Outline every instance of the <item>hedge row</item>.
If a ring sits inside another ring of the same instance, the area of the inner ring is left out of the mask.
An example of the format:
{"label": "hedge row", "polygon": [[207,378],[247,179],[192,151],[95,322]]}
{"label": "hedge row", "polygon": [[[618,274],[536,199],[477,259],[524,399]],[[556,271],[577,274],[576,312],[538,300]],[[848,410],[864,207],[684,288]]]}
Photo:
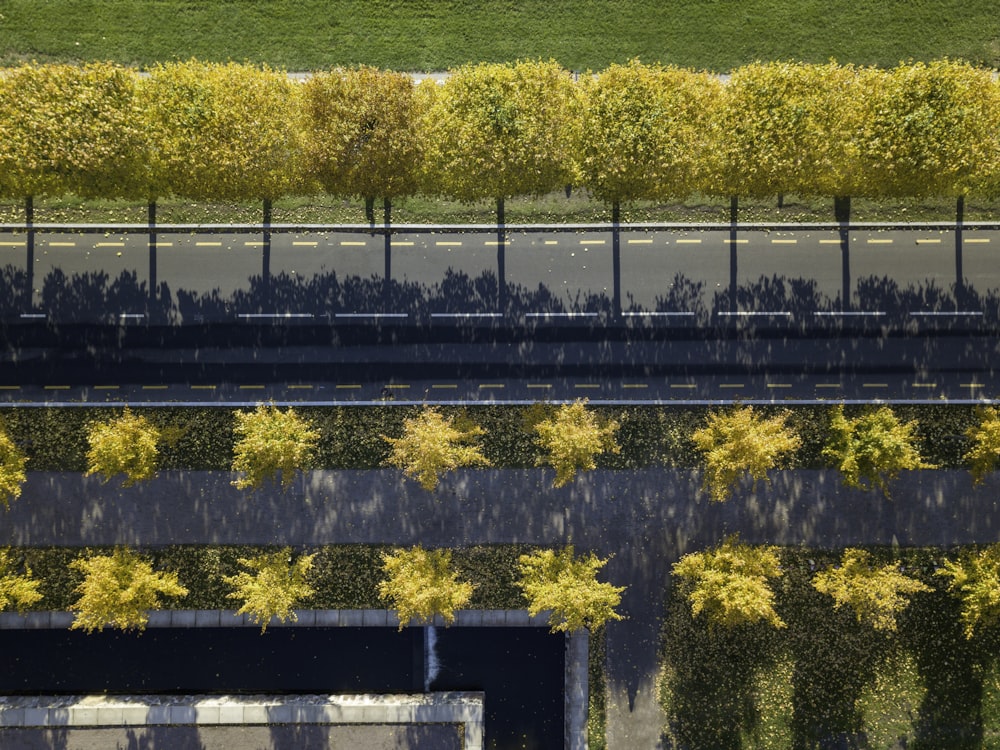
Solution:
{"label": "hedge row", "polygon": [[897,562],[934,590],[916,595],[900,619],[897,634],[882,633],[858,623],[851,609],[834,610],[832,598],[817,592],[810,583],[815,571],[840,562],[840,551],[781,549],[783,577],[775,583],[776,609],[788,628],[777,629],[765,624],[728,629],[708,626],[703,618],[691,618],[690,605],[676,584],[670,587],[663,630],[661,700],[668,714],[667,745],[692,750],[726,748],[900,747],[934,749],[995,747],[1000,734],[1000,681],[996,656],[1000,649],[1000,629],[985,630],[968,641],[963,633],[959,600],[945,590],[945,579],[933,574],[952,550],[871,548],[875,563]]}
{"label": "hedge row", "polygon": [[[296,553],[317,553],[308,580],[315,592],[298,606],[308,609],[379,609],[388,606],[377,594],[377,585],[383,578],[381,555],[394,547],[379,545],[326,545],[297,549]],[[223,576],[235,576],[241,569],[237,560],[275,551],[276,547],[242,545],[224,546],[176,546],[139,550],[152,561],[154,569],[179,572],[179,582],[190,591],[187,596],[165,599],[164,609],[235,609],[238,603],[226,597],[232,589],[223,582]],[[529,545],[499,545],[455,548],[451,561],[460,579],[470,581],[475,587],[469,607],[475,609],[515,609],[527,606],[516,583],[519,579],[518,557],[537,548]],[[40,592],[43,597],[34,608],[41,610],[68,610],[79,597],[73,590],[83,581],[83,573],[70,565],[74,559],[112,552],[110,547],[77,548],[52,547],[48,548],[12,548],[12,565],[19,571],[24,564],[41,583]]]}
{"label": "hedge row", "polygon": [[[619,421],[620,454],[599,456],[598,467],[625,470],[652,467],[695,467],[702,462],[690,436],[704,425],[709,407],[665,406],[593,407],[600,415]],[[323,432],[314,466],[324,469],[372,469],[384,466],[390,449],[382,435],[401,436],[404,420],[415,415],[420,407],[387,405],[376,407],[296,407],[296,412],[312,421]],[[29,458],[29,471],[86,471],[87,424],[119,415],[122,410],[96,407],[12,409],[0,412],[0,425]],[[233,410],[224,408],[158,407],[135,407],[165,434],[160,456],[162,469],[229,470],[233,460]],[[493,466],[504,468],[534,467],[538,450],[531,427],[534,407],[493,405],[443,408],[443,412],[472,420],[486,431],[482,438],[483,451]],[[894,411],[902,421],[918,421],[918,447],[925,461],[943,468],[963,467],[963,456],[970,446],[964,432],[980,422],[972,405],[896,405]],[[802,446],[790,462],[793,468],[819,468],[825,465],[820,454],[828,435],[829,408],[821,406],[756,407],[765,416],[787,408],[791,413],[789,424],[802,439]],[[864,407],[847,406],[844,413],[852,417]]]}

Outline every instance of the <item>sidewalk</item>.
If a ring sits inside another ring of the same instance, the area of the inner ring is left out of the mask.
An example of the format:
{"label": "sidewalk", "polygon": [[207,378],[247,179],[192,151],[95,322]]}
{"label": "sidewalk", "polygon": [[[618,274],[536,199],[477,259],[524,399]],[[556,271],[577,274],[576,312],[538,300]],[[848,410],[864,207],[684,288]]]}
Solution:
{"label": "sidewalk", "polygon": [[663,592],[672,565],[682,554],[714,544],[735,531],[746,541],[833,547],[854,544],[946,545],[996,541],[1000,515],[995,499],[1000,493],[1000,474],[974,489],[967,471],[935,471],[906,473],[893,487],[894,499],[843,489],[834,471],[792,471],[775,474],[772,486],[762,485],[725,504],[710,504],[699,492],[696,471],[657,469],[638,471],[594,471],[559,491],[550,488],[552,473],[539,470],[458,471],[446,477],[435,494],[425,492],[396,471],[317,471],[301,476],[287,492],[275,487],[251,495],[234,489],[226,472],[165,472],[148,484],[126,489],[75,473],[30,473],[22,495],[3,516],[0,545],[146,545],[215,543],[284,544],[358,543],[421,544],[432,547],[496,543],[571,544],[613,557],[606,570],[606,580],[629,586],[622,603],[626,620],[609,626],[607,674],[609,681],[608,732],[611,750],[657,748],[662,720],[654,694]]}

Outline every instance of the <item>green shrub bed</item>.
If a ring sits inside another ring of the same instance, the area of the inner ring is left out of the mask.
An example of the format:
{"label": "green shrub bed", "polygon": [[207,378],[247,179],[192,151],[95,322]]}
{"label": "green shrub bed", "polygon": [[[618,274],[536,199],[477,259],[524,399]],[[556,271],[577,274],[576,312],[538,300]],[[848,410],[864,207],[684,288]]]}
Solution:
{"label": "green shrub bed", "polygon": [[[690,436],[705,423],[709,407],[659,406],[594,407],[601,415],[619,421],[620,454],[599,456],[599,468],[632,469],[661,466],[694,467],[701,462]],[[316,425],[322,434],[314,466],[325,469],[372,469],[384,466],[390,448],[383,435],[399,437],[404,420],[414,415],[420,407],[387,405],[372,407],[297,407],[297,411]],[[29,457],[29,471],[82,471],[86,470],[87,425],[121,413],[120,408],[16,408],[0,412],[0,424]],[[160,466],[164,469],[230,470],[233,456],[233,409],[214,407],[140,407],[134,407],[163,431]],[[442,412],[473,421],[486,431],[482,438],[483,452],[494,467],[505,468],[534,467],[538,451],[531,425],[538,407],[492,405],[442,408]],[[899,405],[893,409],[902,421],[918,421],[918,446],[925,461],[943,468],[959,468],[969,445],[965,430],[978,423],[975,406],[935,405]],[[824,465],[820,453],[828,434],[829,408],[821,406],[755,407],[764,415],[787,409],[792,413],[789,422],[802,439],[802,446],[790,462],[790,468],[819,468]],[[848,417],[861,411],[862,406],[844,408]]]}
{"label": "green shrub bed", "polygon": [[665,746],[691,750],[725,748],[919,748],[932,749],[1000,747],[1000,632],[994,628],[966,640],[960,618],[960,601],[945,590],[945,579],[933,574],[952,553],[937,549],[870,549],[877,560],[900,562],[906,572],[932,587],[932,592],[915,595],[894,633],[882,633],[858,622],[850,609],[834,610],[832,598],[816,592],[810,582],[814,571],[839,562],[840,552],[800,548],[781,551],[783,576],[775,583],[777,612],[788,626],[779,630],[764,624],[725,629],[691,616],[689,604],[675,585],[669,588],[663,634],[660,698],[669,720],[664,733]]}
{"label": "green shrub bed", "polygon": [[[393,547],[377,545],[327,545],[295,549],[296,553],[317,553],[308,580],[316,592],[299,606],[308,609],[348,609],[385,608],[387,604],[378,597],[377,586],[382,578],[381,554]],[[224,583],[223,576],[233,576],[241,569],[237,561],[272,551],[278,548],[243,545],[220,546],[177,546],[140,550],[152,561],[154,569],[179,572],[179,582],[190,591],[186,597],[165,599],[165,609],[237,609],[239,603],[226,597],[232,589]],[[452,562],[460,578],[474,584],[474,592],[468,608],[477,609],[525,608],[526,604],[516,582],[519,578],[518,557],[536,548],[525,545],[497,545],[459,548],[453,550]],[[41,583],[42,598],[34,608],[40,610],[68,610],[79,596],[73,591],[83,580],[82,573],[69,565],[77,557],[111,553],[111,547],[84,548],[13,548],[13,563],[18,566],[23,562]]]}

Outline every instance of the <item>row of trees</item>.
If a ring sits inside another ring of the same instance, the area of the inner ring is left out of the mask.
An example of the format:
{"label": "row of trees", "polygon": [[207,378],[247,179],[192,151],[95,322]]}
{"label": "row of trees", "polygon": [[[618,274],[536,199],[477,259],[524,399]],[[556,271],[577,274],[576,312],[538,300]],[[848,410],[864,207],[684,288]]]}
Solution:
{"label": "row of trees", "polygon": [[[151,610],[161,609],[164,597],[185,597],[189,590],[180,583],[178,572],[155,570],[149,560],[129,548],[117,548],[111,554],[79,556],[70,566],[84,577],[75,590],[79,597],[70,609],[76,614],[71,627],[88,633],[108,627],[126,630],[144,630]],[[542,550],[519,556],[519,586],[532,616],[547,610],[553,632],[599,627],[609,620],[622,619],[616,610],[624,588],[598,581],[596,575],[607,562],[591,554],[576,556],[571,546],[560,550]],[[466,607],[473,594],[473,584],[458,579],[448,550],[425,550],[419,546],[382,554],[383,579],[378,586],[378,595],[398,613],[401,629],[412,621],[429,624],[437,614],[449,625],[455,620],[455,611]],[[250,558],[239,558],[243,570],[222,579],[231,590],[228,597],[241,603],[236,615],[245,614],[265,632],[271,621],[296,621],[295,607],[316,592],[308,580],[315,554],[294,555],[289,547]],[[22,612],[42,600],[41,581],[33,577],[30,569],[19,569],[10,550],[0,550],[0,611],[12,606]]]}
{"label": "row of trees", "polygon": [[391,200],[420,192],[468,201],[495,199],[502,216],[503,199],[520,195],[541,195],[574,183],[614,207],[634,200],[678,198],[697,192],[727,196],[779,196],[788,193],[834,196],[843,208],[848,197],[1000,194],[1000,86],[986,69],[944,60],[880,69],[835,64],[757,63],[736,69],[727,83],[708,73],[632,62],[577,79],[551,61],[469,65],[453,71],[443,85],[415,84],[404,74],[365,67],[317,73],[301,84],[274,70],[246,65],[185,62],[158,65],[146,75],[110,64],[25,65],[0,72],[0,196],[19,199],[65,194],[149,201],[170,195],[208,201],[272,201],[284,195],[317,191],[365,199],[371,217],[376,199]]}
{"label": "row of trees", "polygon": [[[685,555],[672,569],[695,617],[702,616],[711,624],[727,628],[762,622],[781,628],[786,626],[774,607],[775,594],[769,582],[779,580],[783,574],[779,548],[742,544],[734,535],[715,548]],[[853,611],[859,623],[864,623],[879,631],[893,632],[897,629],[898,617],[905,611],[914,595],[933,590],[927,584],[902,570],[898,563],[877,564],[867,550],[849,548],[843,551],[840,565],[815,572],[811,583],[819,593],[831,596],[835,608],[846,607]],[[946,579],[947,589],[961,600],[961,615],[966,637],[971,639],[976,633],[1000,623],[1000,543],[976,550],[965,550],[958,558],[945,561],[935,574]]]}
{"label": "row of trees", "polygon": [[[712,501],[725,502],[745,479],[767,481],[769,472],[784,467],[803,441],[789,423],[788,410],[766,415],[747,405],[709,412],[705,425],[692,433],[692,442],[703,457],[703,488]],[[832,408],[822,458],[840,473],[845,486],[890,494],[890,483],[904,470],[936,468],[922,459],[917,444],[917,422],[901,422],[889,406],[872,407],[851,418],[839,406]],[[254,490],[276,480],[287,486],[299,472],[310,468],[322,434],[317,428],[293,409],[261,404],[254,411],[237,411],[232,469],[239,476],[232,482],[237,488]],[[435,491],[443,475],[460,467],[491,466],[477,440],[484,430],[464,415],[450,416],[429,405],[404,422],[400,437],[382,436],[391,449],[386,460],[429,491]],[[536,464],[555,469],[554,488],[573,482],[577,472],[595,470],[599,455],[619,453],[617,421],[603,418],[588,406],[585,399],[557,406],[538,403],[528,411],[525,421],[538,446]],[[120,476],[125,486],[152,478],[158,469],[160,445],[170,438],[145,417],[127,409],[120,416],[88,426],[87,475],[99,475],[105,482]],[[979,422],[965,433],[971,444],[964,457],[976,483],[980,483],[1000,462],[1000,409],[988,407],[978,410]],[[6,507],[19,496],[26,477],[27,457],[0,429],[0,499]]]}

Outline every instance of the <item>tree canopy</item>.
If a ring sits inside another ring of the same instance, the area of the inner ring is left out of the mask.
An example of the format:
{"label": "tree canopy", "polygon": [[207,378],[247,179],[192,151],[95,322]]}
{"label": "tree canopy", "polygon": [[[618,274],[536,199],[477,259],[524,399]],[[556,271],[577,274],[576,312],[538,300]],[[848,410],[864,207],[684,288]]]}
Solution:
{"label": "tree canopy", "polygon": [[83,572],[84,579],[75,590],[81,596],[71,608],[76,614],[70,629],[81,629],[88,633],[107,627],[129,630],[144,630],[148,620],[148,612],[161,607],[161,596],[179,597],[187,595],[188,590],[179,583],[177,573],[154,571],[149,561],[128,548],[117,548],[109,555],[97,555],[87,558],[79,558],[70,563],[71,568]]}
{"label": "tree canopy", "polygon": [[620,448],[615,438],[619,425],[614,420],[603,420],[587,407],[587,400],[578,400],[572,403],[559,406],[551,416],[538,422],[534,427],[542,453],[537,460],[538,465],[551,465],[556,471],[553,487],[563,487],[575,478],[577,471],[589,471],[596,468],[596,457],[604,453],[620,453]]}
{"label": "tree canopy", "polygon": [[25,468],[27,463],[27,458],[4,430],[0,427],[0,501],[8,511],[10,501],[20,497],[23,485],[26,480]]}
{"label": "tree canopy", "polygon": [[840,566],[816,574],[813,578],[813,585],[816,590],[833,598],[835,608],[850,607],[854,612],[859,622],[863,622],[880,631],[896,631],[898,616],[908,607],[912,594],[932,591],[929,586],[903,573],[897,564],[873,565],[871,553],[858,549],[845,549]]}
{"label": "tree canopy", "polygon": [[4,611],[12,606],[20,612],[24,611],[43,598],[39,590],[41,583],[32,577],[31,569],[26,566],[23,573],[18,572],[18,566],[11,551],[7,549],[0,549],[0,611]]}
{"label": "tree canopy", "polygon": [[706,426],[694,432],[692,438],[695,445],[704,455],[706,464],[704,486],[713,501],[727,501],[742,474],[750,474],[755,484],[762,479],[767,479],[767,472],[777,467],[781,458],[799,448],[802,440],[786,425],[790,413],[786,412],[767,418],[755,413],[751,405],[726,411],[717,411],[709,414]]}
{"label": "tree canopy", "polygon": [[224,576],[223,581],[234,589],[227,597],[243,602],[236,614],[248,614],[252,622],[260,623],[262,635],[273,617],[283,622],[287,620],[298,621],[293,608],[298,602],[314,593],[314,589],[307,583],[307,577],[316,554],[301,555],[294,559],[291,549],[287,547],[276,551],[250,558],[239,558],[238,563],[249,570],[241,570],[235,576]]}
{"label": "tree canopy", "polygon": [[432,491],[437,488],[441,474],[466,466],[490,466],[489,462],[474,441],[484,432],[479,426],[458,424],[455,418],[444,416],[437,407],[424,407],[418,415],[404,421],[402,438],[383,437],[391,445],[392,451],[386,462],[402,469],[406,475],[417,480],[425,490]]}
{"label": "tree canopy", "polygon": [[450,549],[426,550],[418,545],[410,549],[399,549],[382,555],[383,567],[386,577],[378,586],[379,595],[397,611],[400,630],[414,618],[423,623],[431,623],[435,615],[440,615],[448,626],[455,621],[455,612],[468,604],[473,592],[472,584],[458,579],[458,574],[452,568]]}
{"label": "tree canopy", "polygon": [[684,555],[673,567],[674,575],[681,579],[682,592],[691,604],[692,615],[696,617],[703,614],[710,624],[728,628],[762,622],[781,628],[786,626],[774,608],[774,593],[767,581],[782,576],[777,547],[770,546],[755,546],[740,543],[736,535],[727,538],[717,548]]}
{"label": "tree canopy", "polygon": [[865,490],[877,489],[889,496],[889,482],[896,478],[902,470],[935,468],[922,460],[915,444],[916,421],[901,423],[890,407],[869,408],[856,418],[845,417],[843,406],[838,406],[832,412],[829,427],[830,438],[821,453],[841,472],[845,485]]}
{"label": "tree canopy", "polygon": [[543,611],[550,611],[549,623],[553,632],[572,631],[587,628],[592,630],[601,626],[610,620],[620,620],[624,618],[616,611],[625,588],[596,580],[597,573],[607,564],[608,560],[598,558],[592,553],[575,557],[572,545],[559,550],[546,549],[520,556],[519,563],[521,578],[518,585],[524,593],[530,615],[534,616]]}
{"label": "tree canopy", "polygon": [[978,425],[971,427],[965,432],[972,444],[963,458],[970,464],[970,469],[975,484],[981,483],[987,475],[995,470],[1000,457],[1000,411],[995,407],[985,407],[978,410],[980,421]]}
{"label": "tree canopy", "polygon": [[261,404],[252,412],[239,411],[235,413],[236,423],[234,429],[237,439],[234,449],[232,471],[243,473],[233,483],[235,487],[256,489],[280,476],[283,485],[287,486],[293,481],[296,472],[308,468],[321,434],[307,420],[302,418],[291,408],[281,410],[272,405]]}
{"label": "tree canopy", "polygon": [[1000,544],[994,544],[975,552],[966,552],[957,560],[946,560],[942,569],[936,573],[948,579],[948,589],[961,600],[961,616],[966,637],[971,639],[977,632],[1000,623]]}
{"label": "tree canopy", "polygon": [[158,463],[160,431],[144,417],[126,408],[121,416],[110,420],[91,424],[88,430],[87,477],[98,473],[105,483],[118,474],[124,474],[123,486],[128,486],[151,478],[155,475]]}

